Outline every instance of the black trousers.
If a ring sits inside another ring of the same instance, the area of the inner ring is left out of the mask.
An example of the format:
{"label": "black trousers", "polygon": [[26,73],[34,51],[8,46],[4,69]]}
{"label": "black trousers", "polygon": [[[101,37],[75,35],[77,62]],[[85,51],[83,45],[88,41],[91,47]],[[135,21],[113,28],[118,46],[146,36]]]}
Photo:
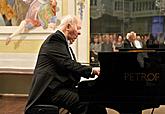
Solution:
{"label": "black trousers", "polygon": [[82,102],[80,101],[77,88],[73,88],[72,86],[71,88],[65,87],[67,88],[64,87],[60,88],[59,88],[55,90],[54,91],[48,88],[44,93],[39,100],[39,102],[44,102],[45,104],[49,103],[47,104],[52,104],[57,106],[62,107],[68,110],[72,114],[107,114],[107,112],[105,108],[106,107],[100,106],[100,105],[88,102]]}

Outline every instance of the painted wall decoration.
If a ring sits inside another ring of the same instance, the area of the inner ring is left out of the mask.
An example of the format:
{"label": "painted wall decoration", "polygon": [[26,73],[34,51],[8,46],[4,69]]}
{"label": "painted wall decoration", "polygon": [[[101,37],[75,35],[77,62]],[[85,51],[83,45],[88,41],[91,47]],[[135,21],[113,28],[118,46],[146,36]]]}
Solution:
{"label": "painted wall decoration", "polygon": [[85,3],[85,0],[77,0],[77,13],[83,21],[83,15],[85,7],[86,6],[87,8],[87,3]]}
{"label": "painted wall decoration", "polygon": [[[37,15],[38,11],[42,10],[43,6],[48,3],[53,2],[51,3],[56,2],[58,2],[58,0],[1,0],[0,5],[0,26],[19,26],[21,22],[22,21],[27,18],[29,18],[29,17],[34,19],[38,18]],[[55,10],[52,12],[56,12],[57,9],[59,11],[60,8],[55,6],[57,5],[55,4],[52,8],[52,4],[51,7],[51,9]],[[34,13],[35,12],[37,13]]]}
{"label": "painted wall decoration", "polygon": [[26,13],[29,6],[22,0],[1,0],[0,5],[0,26],[6,26],[19,25],[21,21],[25,18]]}
{"label": "painted wall decoration", "polygon": [[[0,69],[3,68],[7,68],[33,69],[35,65],[37,54],[42,43],[47,37],[50,34],[56,30],[48,27],[48,22],[43,19],[49,18],[49,16],[53,13],[47,14],[49,15],[44,15],[44,10],[45,12],[47,4],[43,4],[43,2],[47,3],[47,0],[3,0],[5,1],[3,2],[7,4],[6,6],[10,5],[11,9],[12,12],[13,10],[13,15],[10,21],[10,25],[6,25],[4,18],[2,15],[2,8],[0,11],[0,20],[3,24],[0,25]],[[60,23],[60,20],[65,16],[69,14],[74,15],[81,15],[82,19],[82,28],[81,32],[82,34],[72,46],[78,61],[80,62],[87,63],[89,59],[89,51],[88,53],[89,47],[89,25],[89,17],[88,9],[89,1],[85,0],[83,3],[83,1],[78,2],[77,0],[56,0],[56,16],[55,20],[56,24],[56,28]],[[43,20],[40,26],[38,26],[38,22],[37,19],[38,12],[37,14],[32,12],[31,8],[38,10],[39,1],[41,5],[42,4],[40,15],[41,17],[38,19]],[[34,21],[28,19],[26,18],[31,16]],[[5,42],[7,42],[7,38],[9,38],[11,37],[8,44]],[[84,6],[80,8],[80,5],[84,5]],[[37,26],[33,26],[33,24],[35,25]],[[81,3],[83,4],[78,4]],[[46,26],[43,25],[45,24]]]}
{"label": "painted wall decoration", "polygon": [[[42,33],[49,33],[53,31],[59,24],[61,19],[61,12],[62,4],[61,0],[2,0],[2,2],[0,2],[0,27],[2,28],[4,28],[0,30],[1,33],[9,34],[4,38],[6,39],[5,43],[6,47],[12,41],[17,40],[17,42],[14,42],[14,48],[17,49],[22,41],[26,39],[28,36],[27,32],[28,33],[31,32],[36,31],[36,29]],[[10,30],[8,32],[4,30],[8,28],[10,28]],[[24,35],[22,34],[23,32],[24,34]]]}

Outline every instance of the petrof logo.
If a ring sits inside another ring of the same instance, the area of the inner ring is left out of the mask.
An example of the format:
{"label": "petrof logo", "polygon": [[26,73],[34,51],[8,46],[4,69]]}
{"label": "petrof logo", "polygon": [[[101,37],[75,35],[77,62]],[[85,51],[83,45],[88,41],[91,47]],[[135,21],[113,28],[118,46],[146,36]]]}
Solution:
{"label": "petrof logo", "polygon": [[124,80],[129,81],[151,81],[149,82],[154,81],[159,81],[160,77],[160,73],[124,73]]}

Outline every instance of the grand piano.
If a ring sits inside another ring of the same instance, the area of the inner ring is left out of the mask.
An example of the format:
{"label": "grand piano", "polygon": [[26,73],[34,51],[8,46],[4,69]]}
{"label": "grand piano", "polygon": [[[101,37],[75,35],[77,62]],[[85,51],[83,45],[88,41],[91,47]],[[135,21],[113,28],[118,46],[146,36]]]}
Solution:
{"label": "grand piano", "polygon": [[98,58],[100,66],[100,75],[97,79],[90,81],[84,81],[80,82],[78,86],[79,90],[80,100],[85,101],[90,101],[94,103],[98,103],[107,107],[111,108],[121,113],[141,114],[144,109],[154,108],[153,109],[165,104],[165,90],[164,92],[165,84],[165,49],[122,49],[117,52],[98,52]]}

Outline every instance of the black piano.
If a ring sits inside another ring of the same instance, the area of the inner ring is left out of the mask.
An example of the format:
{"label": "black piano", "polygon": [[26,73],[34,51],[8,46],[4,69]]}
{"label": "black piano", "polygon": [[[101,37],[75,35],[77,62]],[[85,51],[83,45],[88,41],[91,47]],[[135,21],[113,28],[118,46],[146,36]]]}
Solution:
{"label": "black piano", "polygon": [[113,109],[121,113],[133,113],[137,114],[137,112],[141,114],[143,109],[156,108],[160,105],[164,105],[165,103],[165,50],[163,49],[122,49],[118,52],[98,52],[98,58],[99,62],[101,71],[100,70],[100,75],[96,80],[90,81],[83,81],[79,83],[78,88],[79,88],[80,100],[85,101],[90,101],[94,103],[99,103],[105,106]]}

